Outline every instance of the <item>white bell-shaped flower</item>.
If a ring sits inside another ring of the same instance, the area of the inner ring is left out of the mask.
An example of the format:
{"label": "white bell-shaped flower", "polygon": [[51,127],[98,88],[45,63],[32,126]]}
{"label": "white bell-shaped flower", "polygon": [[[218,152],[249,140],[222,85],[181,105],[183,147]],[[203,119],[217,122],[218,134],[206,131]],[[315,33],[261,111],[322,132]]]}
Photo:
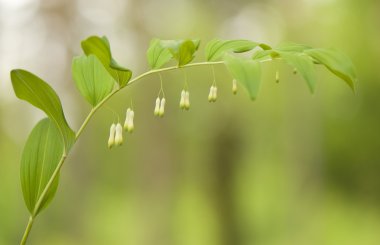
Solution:
{"label": "white bell-shaped flower", "polygon": [[126,118],[124,124],[124,130],[128,130],[128,123],[130,119],[130,114],[131,110],[129,107],[126,112]]}
{"label": "white bell-shaped flower", "polygon": [[122,127],[120,123],[119,122],[116,126],[115,139],[115,145],[119,146],[120,145],[123,143],[123,131]]}
{"label": "white bell-shaped flower", "polygon": [[112,148],[115,144],[115,137],[116,129],[116,125],[113,123],[110,128],[110,132],[108,142],[108,148]]}
{"label": "white bell-shaped flower", "polygon": [[215,86],[213,86],[212,102],[213,101],[214,103],[217,99],[217,87]]}
{"label": "white bell-shaped flower", "polygon": [[233,79],[232,84],[232,90],[233,94],[237,94],[237,83],[236,79]]}
{"label": "white bell-shaped flower", "polygon": [[159,97],[158,96],[155,103],[154,114],[156,116],[160,115],[159,114],[160,106],[160,101],[161,101]]}
{"label": "white bell-shaped flower", "polygon": [[159,113],[157,114],[161,117],[165,116],[164,115],[165,109],[165,105],[166,101],[165,98],[162,98],[160,104],[159,109]]}
{"label": "white bell-shaped flower", "polygon": [[191,109],[190,108],[190,102],[189,95],[189,91],[187,91],[185,92],[184,101],[184,108],[187,110]]}
{"label": "white bell-shaped flower", "polygon": [[180,109],[185,109],[185,98],[186,94],[185,90],[182,90],[181,93],[180,103],[179,105]]}
{"label": "white bell-shaped flower", "polygon": [[276,83],[279,83],[280,79],[279,77],[279,73],[280,72],[276,71],[275,79]]}
{"label": "white bell-shaped flower", "polygon": [[213,84],[210,88],[209,95],[208,96],[208,100],[209,102],[213,102],[213,97],[214,91],[213,93],[214,89],[214,88]]}
{"label": "white bell-shaped flower", "polygon": [[134,112],[132,109],[129,114],[129,120],[127,122],[127,131],[130,133],[132,133],[134,129]]}

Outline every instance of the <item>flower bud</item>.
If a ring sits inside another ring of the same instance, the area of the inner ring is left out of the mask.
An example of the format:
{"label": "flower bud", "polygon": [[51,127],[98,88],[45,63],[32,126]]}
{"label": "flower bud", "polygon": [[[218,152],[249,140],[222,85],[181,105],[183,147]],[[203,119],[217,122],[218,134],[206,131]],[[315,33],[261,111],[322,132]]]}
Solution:
{"label": "flower bud", "polygon": [[134,117],[134,112],[132,109],[129,114],[129,117],[127,123],[127,131],[130,133],[132,133],[134,129],[134,121],[133,123]]}
{"label": "flower bud", "polygon": [[217,97],[217,87],[215,86],[214,85],[212,97],[214,103],[216,101]]}
{"label": "flower bud", "polygon": [[124,130],[128,130],[128,125],[130,118],[130,114],[131,110],[129,107],[126,112],[126,117],[124,125]]}
{"label": "flower bud", "polygon": [[180,105],[179,104],[180,108],[180,109],[184,109],[185,107],[185,98],[186,94],[185,90],[182,90],[181,94]]}
{"label": "flower bud", "polygon": [[184,101],[184,108],[187,110],[191,109],[190,108],[190,107],[189,92],[187,91],[185,92]]}
{"label": "flower bud", "polygon": [[123,131],[122,127],[120,123],[119,122],[116,126],[115,139],[115,145],[119,146],[120,145],[123,143]]}
{"label": "flower bud", "polygon": [[233,94],[237,94],[237,83],[236,79],[233,79],[232,84],[232,90]]}
{"label": "flower bud", "polygon": [[276,71],[276,76],[275,77],[276,83],[279,83],[280,79],[279,81],[279,73],[280,72]]}
{"label": "flower bud", "polygon": [[213,102],[213,95],[214,87],[213,84],[210,88],[210,91],[208,96],[208,100],[209,102]]}
{"label": "flower bud", "polygon": [[165,104],[166,101],[165,98],[162,98],[161,101],[158,114],[161,118],[162,117],[164,116]]}
{"label": "flower bud", "polygon": [[157,116],[159,115],[160,103],[160,99],[158,96],[155,103],[154,115]]}
{"label": "flower bud", "polygon": [[116,125],[114,124],[112,124],[110,128],[110,132],[108,142],[108,148],[112,148],[115,144],[115,139]]}

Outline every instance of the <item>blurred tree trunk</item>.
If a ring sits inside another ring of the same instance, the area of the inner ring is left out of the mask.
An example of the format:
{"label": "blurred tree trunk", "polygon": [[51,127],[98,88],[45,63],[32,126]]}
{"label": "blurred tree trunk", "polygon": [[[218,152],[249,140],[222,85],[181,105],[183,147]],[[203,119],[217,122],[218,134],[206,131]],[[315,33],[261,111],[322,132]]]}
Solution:
{"label": "blurred tree trunk", "polygon": [[222,241],[224,245],[230,245],[232,244],[237,245],[242,244],[241,236],[238,227],[238,222],[236,214],[236,206],[234,182],[238,162],[241,151],[242,138],[235,121],[231,119],[215,133],[214,142],[214,147],[213,151],[214,156],[212,164],[211,176],[213,172],[215,176],[215,198],[214,198],[217,211],[219,213],[220,223],[220,231],[221,237],[220,241]]}

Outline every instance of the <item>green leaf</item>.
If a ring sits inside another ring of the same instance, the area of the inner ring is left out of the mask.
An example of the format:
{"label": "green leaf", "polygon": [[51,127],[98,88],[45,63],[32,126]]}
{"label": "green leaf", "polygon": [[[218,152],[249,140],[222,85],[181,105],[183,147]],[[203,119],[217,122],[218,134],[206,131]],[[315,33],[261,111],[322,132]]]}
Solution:
{"label": "green leaf", "polygon": [[11,71],[11,79],[12,83],[16,96],[20,99],[27,101],[31,104],[40,109],[44,111],[51,120],[55,123],[58,128],[65,143],[65,148],[67,152],[70,149],[75,139],[75,135],[73,131],[69,126],[65,118],[60,99],[54,90],[45,82],[40,78],[33,74],[25,70],[17,69]]}
{"label": "green leaf", "polygon": [[278,56],[278,55],[275,51],[271,50],[258,50],[252,55],[252,59],[258,61],[267,60],[265,59],[274,58]]}
{"label": "green leaf", "polygon": [[311,92],[312,93],[314,92],[316,81],[316,76],[314,66],[312,59],[308,56],[304,54],[289,53],[285,52],[280,52],[281,57],[290,65],[294,67],[303,77],[306,81]]}
{"label": "green leaf", "polygon": [[172,53],[170,52],[168,48],[163,47],[161,44],[161,40],[160,40],[156,38],[152,40],[151,39],[150,45],[147,51],[147,56],[148,62],[151,68],[153,69],[157,69],[161,67],[170,61],[173,57]]}
{"label": "green leaf", "polygon": [[227,52],[234,52],[239,53],[249,51],[258,46],[259,45],[258,43],[247,40],[224,40],[214,39],[207,44],[205,50],[205,54],[207,61],[215,61],[223,57],[223,55]]}
{"label": "green leaf", "polygon": [[329,70],[337,76],[344,80],[349,86],[354,91],[354,84],[357,79],[356,73],[353,65],[350,59],[345,55],[333,49],[310,49],[303,51],[307,54],[314,59],[319,63],[322,64]]}
{"label": "green leaf", "polygon": [[271,50],[272,48],[272,47],[264,43],[260,43],[259,46],[261,48],[264,50]]}
{"label": "green leaf", "polygon": [[[169,49],[173,54],[177,54],[181,45],[185,42],[189,40],[190,39],[186,40],[160,40],[161,45],[165,48]],[[197,51],[198,49],[200,44],[200,40],[198,39],[194,39],[189,41],[191,41],[193,42],[196,49]]]}
{"label": "green leaf", "polygon": [[113,58],[111,53],[109,41],[105,36],[101,37],[96,36],[92,36],[82,41],[81,44],[84,53],[88,56],[92,54],[96,56],[119,85],[121,87],[126,86],[132,76],[132,72],[130,70],[119,65],[117,63]]}
{"label": "green leaf", "polygon": [[178,65],[181,66],[185,65],[191,62],[194,58],[194,54],[196,50],[196,46],[195,45],[191,40],[186,40],[188,41],[185,41],[180,45],[178,55]]}
{"label": "green leaf", "polygon": [[109,74],[97,57],[93,55],[87,56],[74,57],[72,64],[72,70],[73,78],[79,91],[92,106],[96,106],[99,102],[103,100],[107,95],[111,93],[114,86],[114,79]]}
{"label": "green leaf", "polygon": [[247,90],[252,100],[255,100],[257,97],[261,80],[261,67],[258,61],[248,59],[238,58],[228,54],[227,53],[224,57],[225,64],[227,68],[233,77],[235,79]]}
{"label": "green leaf", "polygon": [[58,129],[53,121],[49,118],[45,118],[36,125],[30,134],[25,145],[22,155],[20,173],[21,183],[25,204],[34,218],[42,209],[46,208],[54,196],[58,186],[59,178],[55,178],[53,183],[48,190],[46,195],[38,207],[37,206],[38,201],[47,185],[62,156],[64,145]]}
{"label": "green leaf", "polygon": [[160,42],[161,46],[167,49],[171,52],[173,58],[175,58],[178,62],[178,66],[182,66],[187,64],[192,61],[194,57],[194,53],[198,50],[200,44],[200,40],[196,39],[194,40],[161,40]]}

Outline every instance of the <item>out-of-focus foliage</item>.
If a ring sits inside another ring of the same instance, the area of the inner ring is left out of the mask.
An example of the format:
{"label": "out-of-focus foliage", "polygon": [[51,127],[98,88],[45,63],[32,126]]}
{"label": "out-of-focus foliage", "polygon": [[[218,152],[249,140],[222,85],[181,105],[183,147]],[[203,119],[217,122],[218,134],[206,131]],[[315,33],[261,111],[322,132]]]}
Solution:
{"label": "out-of-focus foliage", "polygon": [[[19,164],[23,145],[34,124],[42,118],[42,113],[18,103],[12,89],[8,73],[14,66],[33,71],[51,83],[61,98],[68,122],[76,130],[89,108],[76,90],[70,74],[71,58],[81,52],[78,43],[91,33],[106,34],[112,41],[114,57],[137,74],[148,69],[145,53],[151,38],[176,39],[192,37],[206,40],[199,46],[199,55],[204,53],[204,44],[215,36],[221,39],[241,38],[275,45],[286,40],[309,44],[314,47],[333,47],[347,53],[357,68],[359,80],[355,93],[324,69],[316,68],[316,89],[312,97],[303,85],[301,74],[294,75],[291,68],[283,62],[263,65],[260,97],[253,103],[240,90],[236,96],[231,95],[231,78],[223,66],[217,67],[218,101],[212,104],[207,103],[208,90],[213,80],[211,68],[190,68],[187,74],[192,103],[190,111],[184,113],[178,109],[180,93],[184,85],[184,73],[177,71],[163,74],[167,108],[163,119],[153,118],[152,108],[160,86],[158,76],[152,76],[121,93],[107,105],[122,116],[132,97],[135,115],[135,132],[127,138],[123,147],[109,151],[106,143],[109,125],[118,119],[110,110],[100,110],[73,150],[61,174],[59,194],[31,232],[30,244],[216,244],[328,244],[379,244],[380,213],[379,146],[380,76],[376,65],[380,55],[379,2],[374,0],[232,1],[152,1],[100,1],[0,0],[0,232],[0,244],[18,243],[28,215],[23,203],[19,181]],[[274,74],[278,69],[281,83],[276,84]]]}

